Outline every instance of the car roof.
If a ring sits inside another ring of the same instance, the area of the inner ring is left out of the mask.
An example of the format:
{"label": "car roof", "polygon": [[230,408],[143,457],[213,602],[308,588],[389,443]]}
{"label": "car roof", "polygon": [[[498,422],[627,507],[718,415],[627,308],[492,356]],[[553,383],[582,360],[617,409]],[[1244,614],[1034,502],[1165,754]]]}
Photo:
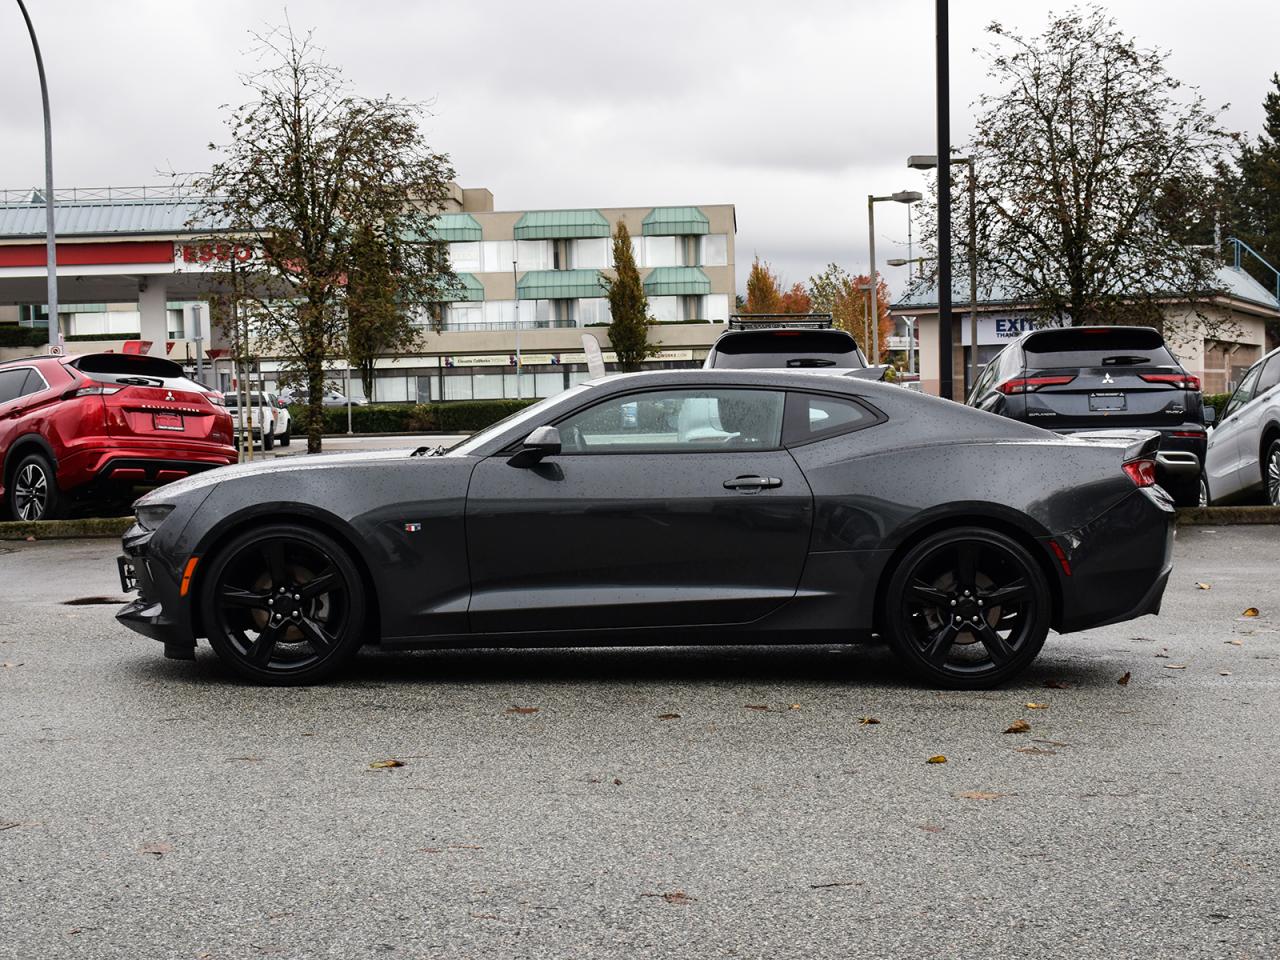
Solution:
{"label": "car roof", "polygon": [[854,394],[884,390],[897,392],[903,389],[894,385],[872,382],[847,376],[848,370],[841,368],[785,368],[753,369],[699,368],[612,374],[585,382],[585,386],[597,387],[640,386],[676,387],[685,386],[731,386],[776,387],[786,389],[816,389],[821,391]]}

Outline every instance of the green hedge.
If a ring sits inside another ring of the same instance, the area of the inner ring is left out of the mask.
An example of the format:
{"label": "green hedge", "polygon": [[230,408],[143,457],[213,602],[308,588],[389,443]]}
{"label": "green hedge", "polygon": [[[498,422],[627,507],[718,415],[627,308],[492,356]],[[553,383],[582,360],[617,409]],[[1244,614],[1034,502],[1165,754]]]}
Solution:
{"label": "green hedge", "polygon": [[48,341],[48,332],[42,328],[32,328],[6,325],[0,327],[0,347],[27,347],[44,346]]}
{"label": "green hedge", "polygon": [[1213,406],[1217,413],[1218,420],[1222,419],[1224,410],[1230,396],[1230,393],[1219,393],[1217,394],[1204,394],[1202,397],[1204,403]]}
{"label": "green hedge", "polygon": [[[421,404],[374,404],[351,407],[351,426],[355,433],[471,432],[482,429],[537,401],[534,400],[498,400],[494,399]],[[347,407],[324,407],[324,433],[345,433],[347,429]],[[305,406],[294,405],[289,408],[295,434],[306,433],[307,413]]]}
{"label": "green hedge", "polygon": [[91,334],[69,335],[63,337],[66,342],[101,342],[122,341],[141,340],[140,334],[124,333],[126,334],[112,333],[100,333],[98,334]]}

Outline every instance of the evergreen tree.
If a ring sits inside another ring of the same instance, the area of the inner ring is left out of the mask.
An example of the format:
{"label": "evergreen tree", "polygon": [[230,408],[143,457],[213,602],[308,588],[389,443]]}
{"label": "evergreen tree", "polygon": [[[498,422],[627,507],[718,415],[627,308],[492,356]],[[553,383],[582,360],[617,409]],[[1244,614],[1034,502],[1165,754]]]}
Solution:
{"label": "evergreen tree", "polygon": [[649,328],[653,321],[649,315],[647,299],[634,259],[629,231],[624,223],[619,222],[613,236],[614,277],[606,277],[604,281],[609,301],[612,320],[609,330],[610,343],[618,359],[618,365],[624,371],[638,371],[644,359],[657,351],[648,341]]}
{"label": "evergreen tree", "polygon": [[[1226,210],[1227,229],[1256,250],[1273,266],[1280,270],[1280,74],[1274,74],[1271,81],[1274,88],[1266,94],[1263,102],[1265,114],[1263,132],[1253,141],[1244,144],[1237,156],[1237,171],[1224,171],[1224,191],[1227,195]],[[1249,257],[1241,262],[1269,290],[1275,290],[1276,276]]]}

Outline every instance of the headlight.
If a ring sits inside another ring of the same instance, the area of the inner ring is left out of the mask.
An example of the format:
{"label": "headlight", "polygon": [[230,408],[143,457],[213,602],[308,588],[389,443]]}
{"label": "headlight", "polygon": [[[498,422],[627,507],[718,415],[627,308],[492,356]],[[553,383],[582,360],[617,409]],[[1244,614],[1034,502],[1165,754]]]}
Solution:
{"label": "headlight", "polygon": [[167,516],[175,509],[174,505],[166,504],[147,504],[136,507],[135,514],[139,526],[148,531],[154,531]]}

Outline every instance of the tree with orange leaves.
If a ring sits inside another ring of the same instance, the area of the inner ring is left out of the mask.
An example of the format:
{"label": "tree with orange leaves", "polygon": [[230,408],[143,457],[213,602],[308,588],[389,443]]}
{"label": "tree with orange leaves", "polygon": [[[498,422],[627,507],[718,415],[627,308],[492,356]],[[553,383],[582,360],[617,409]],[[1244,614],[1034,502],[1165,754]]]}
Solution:
{"label": "tree with orange leaves", "polygon": [[[808,289],[812,310],[832,315],[835,326],[850,332],[868,357],[873,355],[869,333],[871,326],[868,322],[869,299],[868,294],[869,277],[865,274],[853,276],[833,262],[821,273],[809,278]],[[889,290],[883,278],[878,278],[876,301],[878,318],[876,326],[880,342],[880,356],[887,355],[887,338],[893,333],[894,327],[889,308]]]}
{"label": "tree with orange leaves", "polygon": [[754,260],[747,282],[747,297],[743,312],[747,314],[806,314],[813,311],[812,302],[808,291],[803,283],[797,282],[784,292],[780,278],[767,262],[757,256]]}

